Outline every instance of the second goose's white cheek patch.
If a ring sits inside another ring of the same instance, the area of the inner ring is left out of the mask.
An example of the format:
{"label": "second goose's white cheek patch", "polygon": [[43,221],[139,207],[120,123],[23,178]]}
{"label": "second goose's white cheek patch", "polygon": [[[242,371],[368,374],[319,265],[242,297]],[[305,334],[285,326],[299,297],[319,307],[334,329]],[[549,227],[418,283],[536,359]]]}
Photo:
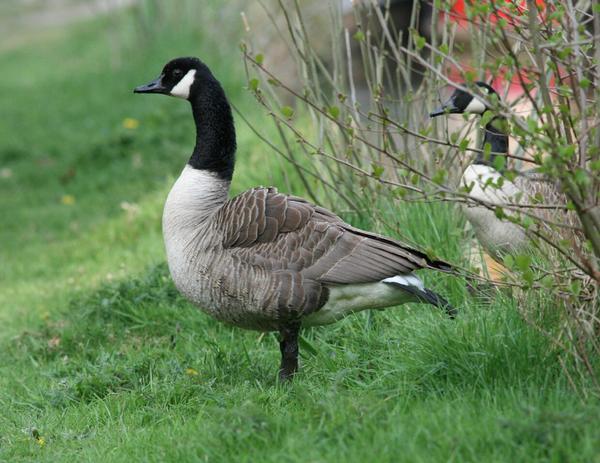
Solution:
{"label": "second goose's white cheek patch", "polygon": [[193,84],[196,72],[196,69],[190,69],[186,74],[171,90],[170,93],[171,95],[185,99],[189,97],[191,85]]}
{"label": "second goose's white cheek patch", "polygon": [[483,102],[476,97],[473,97],[469,104],[468,105],[465,109],[465,112],[468,112],[476,114],[482,114],[485,112],[486,108]]}

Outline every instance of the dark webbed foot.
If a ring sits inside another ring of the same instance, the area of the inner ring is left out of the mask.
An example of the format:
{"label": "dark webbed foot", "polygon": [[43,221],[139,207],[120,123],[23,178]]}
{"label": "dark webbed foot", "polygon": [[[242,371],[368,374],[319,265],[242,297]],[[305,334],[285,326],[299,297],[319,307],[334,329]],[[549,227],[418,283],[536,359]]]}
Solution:
{"label": "dark webbed foot", "polygon": [[280,339],[281,363],[279,371],[279,378],[280,382],[285,382],[291,380],[298,369],[298,348],[299,324],[289,324],[280,330],[281,340]]}

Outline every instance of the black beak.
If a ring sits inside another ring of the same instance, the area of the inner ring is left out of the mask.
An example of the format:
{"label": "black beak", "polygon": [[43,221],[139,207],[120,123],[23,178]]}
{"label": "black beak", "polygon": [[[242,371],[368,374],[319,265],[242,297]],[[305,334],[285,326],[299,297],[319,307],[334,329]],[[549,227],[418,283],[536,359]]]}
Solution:
{"label": "black beak", "polygon": [[169,91],[162,83],[163,74],[147,84],[139,86],[134,89],[134,93],[155,93],[168,94]]}
{"label": "black beak", "polygon": [[440,107],[431,112],[430,113],[429,115],[431,118],[446,114],[448,114],[459,113],[460,111],[455,105],[453,99],[450,99]]}

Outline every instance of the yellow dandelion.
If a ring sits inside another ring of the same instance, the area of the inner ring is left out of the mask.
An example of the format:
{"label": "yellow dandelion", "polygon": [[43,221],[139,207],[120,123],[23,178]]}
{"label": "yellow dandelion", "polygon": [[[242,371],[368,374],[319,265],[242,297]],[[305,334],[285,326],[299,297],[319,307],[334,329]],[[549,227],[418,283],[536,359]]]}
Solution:
{"label": "yellow dandelion", "polygon": [[32,428],[31,431],[32,436],[35,440],[37,444],[41,447],[43,447],[45,444],[45,439],[41,436],[39,432],[36,428]]}
{"label": "yellow dandelion", "polygon": [[75,200],[76,201],[74,196],[67,194],[65,195],[63,195],[61,199],[61,203],[65,205],[70,205],[68,206],[75,204]]}
{"label": "yellow dandelion", "polygon": [[131,118],[125,118],[122,123],[122,126],[127,129],[133,130],[138,128],[140,123],[137,119]]}
{"label": "yellow dandelion", "polygon": [[189,376],[197,376],[199,375],[198,371],[192,368],[186,368],[185,373]]}

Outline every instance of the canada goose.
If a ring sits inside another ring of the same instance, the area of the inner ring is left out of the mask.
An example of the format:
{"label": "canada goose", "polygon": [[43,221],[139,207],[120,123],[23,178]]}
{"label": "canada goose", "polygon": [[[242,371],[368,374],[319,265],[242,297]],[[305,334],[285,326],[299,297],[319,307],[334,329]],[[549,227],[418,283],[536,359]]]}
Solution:
{"label": "canada goose", "polygon": [[163,232],[169,269],[176,286],[185,297],[218,320],[243,328],[280,333],[281,364],[279,374],[281,381],[290,378],[298,369],[298,332],[301,327],[332,323],[354,312],[397,305],[407,302],[424,302],[440,307],[453,317],[456,312],[444,298],[425,288],[422,281],[411,272],[425,267],[449,272],[450,266],[392,239],[352,227],[332,213],[301,198],[280,193],[273,187],[256,187],[228,200],[228,194],[233,172],[236,143],[234,124],[229,103],[220,84],[206,65],[196,58],[176,58],[166,64],[159,77],[148,84],[135,88],[134,93],[159,93],[178,97],[190,101],[197,132],[196,144],[190,159],[168,195],[163,212]]}
{"label": "canada goose", "polygon": [[[513,182],[503,176],[503,172],[496,169],[496,156],[507,156],[509,144],[505,118],[496,114],[484,127],[484,137],[481,150],[477,155],[472,164],[467,167],[461,178],[461,185],[467,189],[471,197],[497,205],[506,204],[532,204],[541,196],[546,203],[558,205],[557,209],[551,208],[531,208],[534,214],[544,220],[555,222],[558,208],[562,221],[570,227],[577,227],[578,220],[575,214],[564,209],[567,203],[566,197],[552,180],[532,170],[519,173]],[[467,217],[473,228],[477,238],[485,250],[498,260],[505,254],[524,252],[528,244],[528,236],[522,227],[512,222],[498,218],[494,211],[485,206],[469,204],[464,210]],[[431,113],[430,118],[446,114],[456,114],[469,113],[482,115],[490,109],[479,97],[457,88],[447,102]],[[489,98],[499,97],[494,89],[484,82],[475,82],[481,92]],[[577,239],[572,232],[560,234],[572,240]],[[484,153],[484,148],[488,143],[491,149],[488,157]]]}

